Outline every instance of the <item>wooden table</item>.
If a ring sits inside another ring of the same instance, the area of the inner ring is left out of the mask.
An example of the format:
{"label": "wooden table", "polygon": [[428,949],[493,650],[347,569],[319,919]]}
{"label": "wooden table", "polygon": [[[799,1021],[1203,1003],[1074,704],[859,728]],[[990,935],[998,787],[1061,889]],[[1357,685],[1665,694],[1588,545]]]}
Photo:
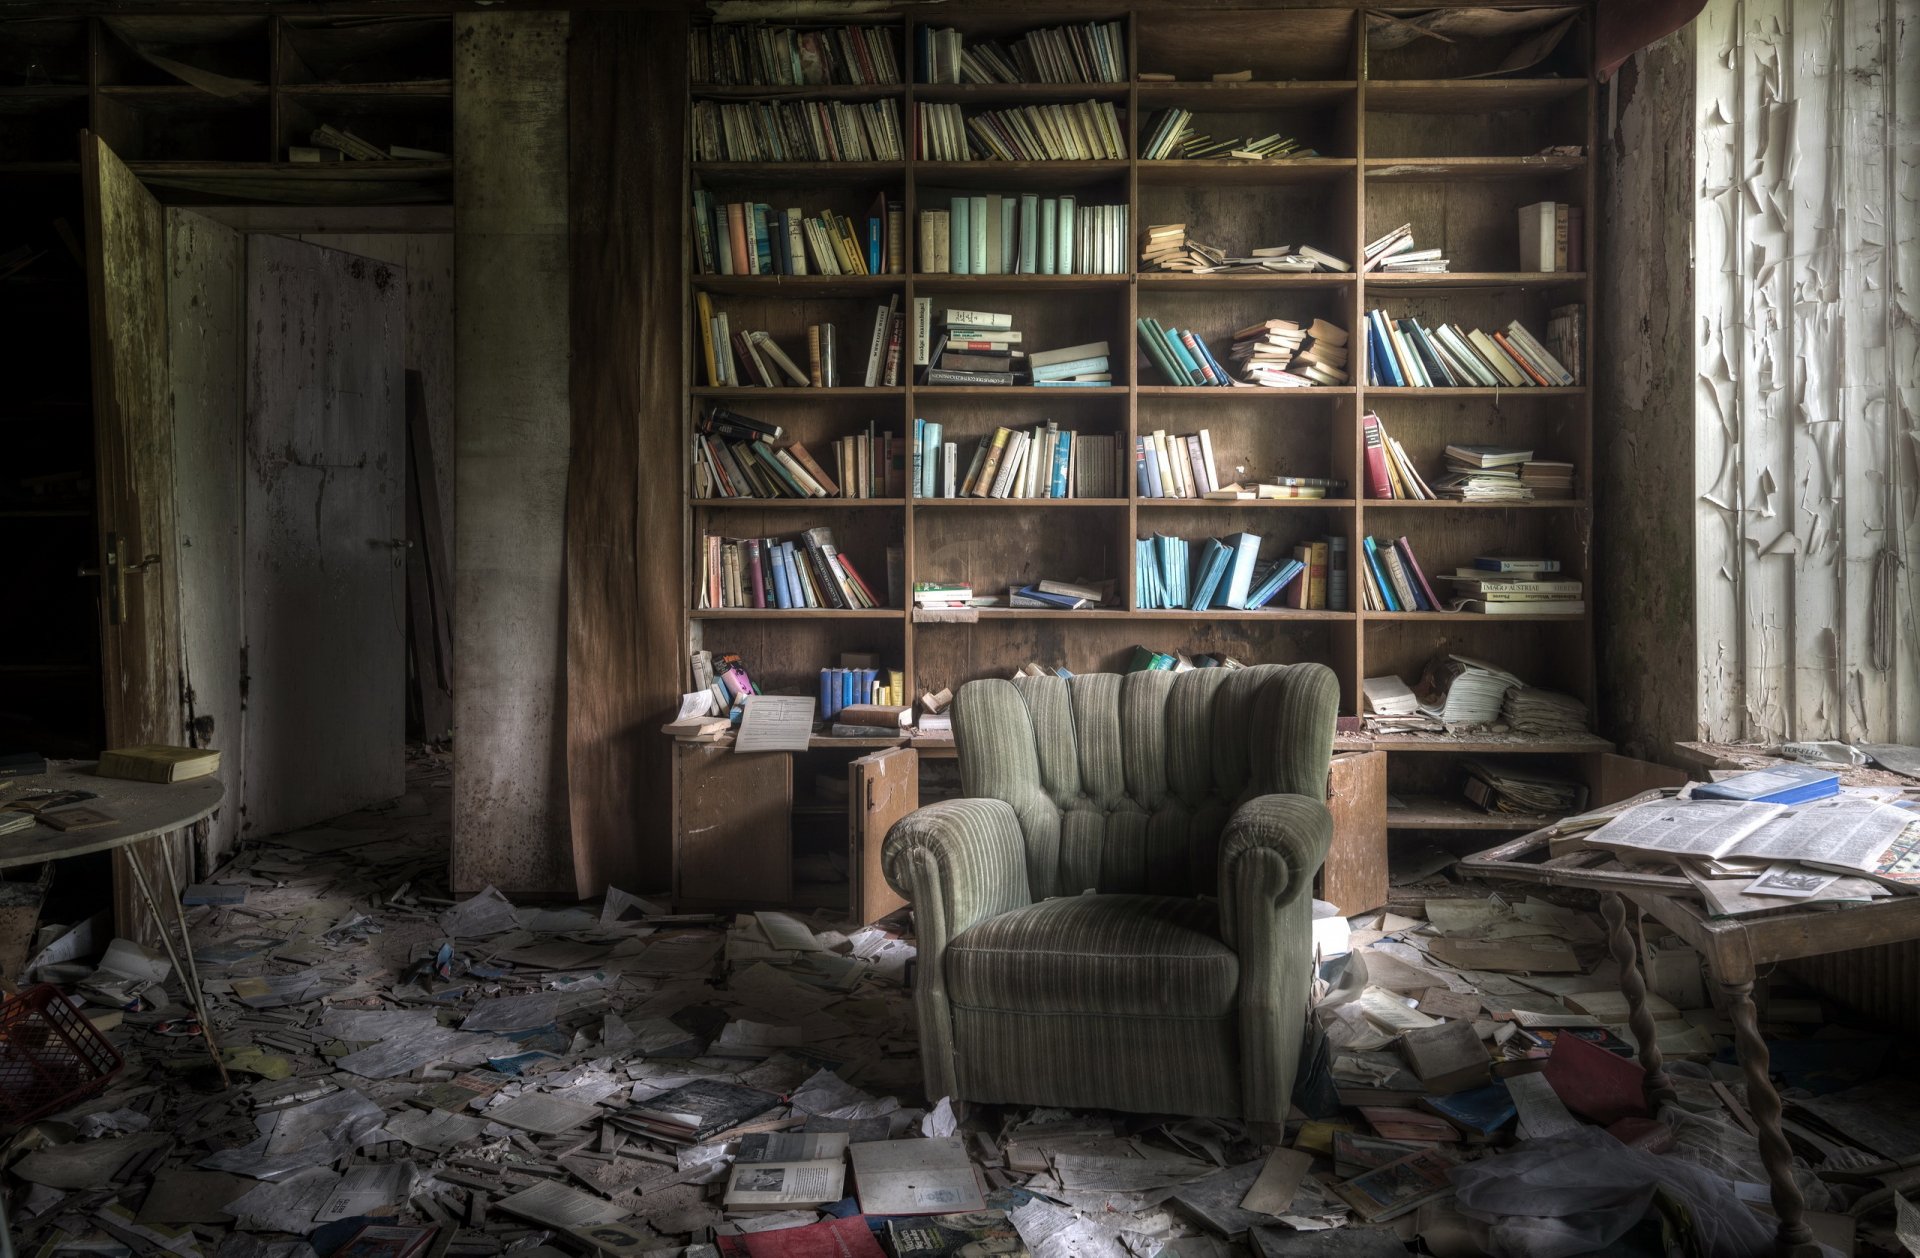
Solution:
{"label": "wooden table", "polygon": [[[204,1038],[224,1081],[226,1074],[206,1008],[169,846],[172,834],[212,814],[224,801],[224,788],[217,775],[167,785],[95,776],[93,761],[54,762],[48,773],[8,779],[13,788],[0,794],[0,804],[38,790],[82,790],[97,796],[79,804],[112,815],[114,823],[65,832],[40,824],[0,837],[0,869],[131,847],[144,841],[161,845],[172,913],[167,913],[138,860],[126,861],[174,968],[189,995]],[[176,952],[168,920],[179,931],[180,951]]]}
{"label": "wooden table", "polygon": [[[1590,867],[1612,858],[1607,852],[1583,851],[1552,857],[1548,849],[1556,828],[1551,826],[1460,861],[1461,872],[1484,878],[1523,880],[1600,892],[1611,954],[1621,969],[1620,986],[1629,1004],[1629,1022],[1638,1043],[1648,1101],[1655,1106],[1675,1099],[1657,1043],[1654,1019],[1646,1007],[1640,914],[1649,914],[1702,954],[1711,975],[1728,996],[1737,1056],[1746,1076],[1748,1105],[1758,1127],[1758,1139],[1778,1222],[1776,1252],[1794,1258],[1815,1258],[1820,1251],[1805,1220],[1804,1199],[1791,1174],[1792,1152],[1780,1126],[1782,1105],[1771,1081],[1768,1050],[1758,1028],[1753,992],[1759,966],[1920,938],[1920,896],[1899,894],[1864,905],[1795,910],[1736,918],[1709,918],[1697,891],[1685,877]],[[1613,806],[1618,809],[1662,797],[1665,792],[1649,790]],[[1630,920],[1626,902],[1640,910]]]}

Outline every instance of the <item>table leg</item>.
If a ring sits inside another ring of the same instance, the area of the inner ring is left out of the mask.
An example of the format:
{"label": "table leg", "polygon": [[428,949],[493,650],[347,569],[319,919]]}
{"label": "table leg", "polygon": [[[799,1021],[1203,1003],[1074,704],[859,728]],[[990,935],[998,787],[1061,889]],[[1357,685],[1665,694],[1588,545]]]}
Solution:
{"label": "table leg", "polygon": [[1754,981],[1720,981],[1729,999],[1729,1012],[1735,1028],[1736,1053],[1746,1076],[1746,1103],[1758,1129],[1758,1143],[1771,1188],[1771,1195],[1777,1220],[1776,1253],[1797,1258],[1812,1258],[1819,1253],[1804,1217],[1804,1199],[1792,1174],[1792,1151],[1780,1127],[1782,1105],[1770,1079],[1770,1056],[1758,1027],[1756,1009],[1752,997]]}
{"label": "table leg", "polygon": [[[172,933],[154,891],[138,861],[130,859],[124,863],[133,873],[139,890],[154,921],[174,970],[191,998],[195,1015],[224,1087],[230,1087],[231,1083],[213,1033],[204,995],[198,983],[197,966],[183,965],[173,946]],[[188,950],[188,961],[192,961],[189,931],[176,890],[172,917],[180,929],[182,946]],[[166,836],[161,834],[153,839],[159,845],[171,879],[171,856]]]}
{"label": "table leg", "polygon": [[1660,1105],[1675,1100],[1675,1092],[1665,1071],[1663,1057],[1658,1047],[1655,1021],[1646,1006],[1646,985],[1641,971],[1638,932],[1629,928],[1627,907],[1622,897],[1614,892],[1602,896],[1602,913],[1607,925],[1610,951],[1620,970],[1619,986],[1628,1003],[1629,1024],[1638,1044],[1639,1056],[1646,1073],[1643,1086],[1648,1105],[1657,1115]]}

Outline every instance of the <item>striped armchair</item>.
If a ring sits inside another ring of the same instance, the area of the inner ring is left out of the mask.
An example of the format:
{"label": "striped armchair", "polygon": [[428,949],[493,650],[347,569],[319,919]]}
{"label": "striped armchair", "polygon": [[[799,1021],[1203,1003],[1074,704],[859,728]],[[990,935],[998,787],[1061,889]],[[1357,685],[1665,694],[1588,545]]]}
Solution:
{"label": "striped armchair", "polygon": [[1265,1125],[1285,1121],[1299,1054],[1310,975],[1311,887],[1330,843],[1332,823],[1325,799],[1338,698],[1335,675],[1321,664],[970,681],[954,700],[954,725],[965,797],[921,807],[892,827],[883,846],[886,878],[913,906],[919,954],[916,1006],[927,1097],[1237,1118]]}

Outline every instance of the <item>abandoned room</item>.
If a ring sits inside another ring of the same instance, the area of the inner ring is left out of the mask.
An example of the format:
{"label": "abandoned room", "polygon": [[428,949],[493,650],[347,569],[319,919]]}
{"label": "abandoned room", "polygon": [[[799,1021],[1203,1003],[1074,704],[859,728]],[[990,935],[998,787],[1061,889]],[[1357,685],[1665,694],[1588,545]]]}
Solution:
{"label": "abandoned room", "polygon": [[0,0],[0,533],[13,609],[0,619],[0,1258],[1713,1258],[1920,1255],[1920,110],[1917,0],[1043,0]]}

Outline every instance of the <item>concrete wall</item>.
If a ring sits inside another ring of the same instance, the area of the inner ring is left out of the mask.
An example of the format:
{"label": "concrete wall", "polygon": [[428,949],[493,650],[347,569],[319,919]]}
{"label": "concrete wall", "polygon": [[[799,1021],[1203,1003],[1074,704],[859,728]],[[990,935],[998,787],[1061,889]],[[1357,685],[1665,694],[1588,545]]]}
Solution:
{"label": "concrete wall", "polygon": [[1693,32],[1691,26],[1634,56],[1603,90],[1600,130],[1595,388],[1597,668],[1601,730],[1629,754],[1657,759],[1666,743],[1698,737],[1700,699],[1696,692],[1695,580],[1692,211],[1694,153]]}

